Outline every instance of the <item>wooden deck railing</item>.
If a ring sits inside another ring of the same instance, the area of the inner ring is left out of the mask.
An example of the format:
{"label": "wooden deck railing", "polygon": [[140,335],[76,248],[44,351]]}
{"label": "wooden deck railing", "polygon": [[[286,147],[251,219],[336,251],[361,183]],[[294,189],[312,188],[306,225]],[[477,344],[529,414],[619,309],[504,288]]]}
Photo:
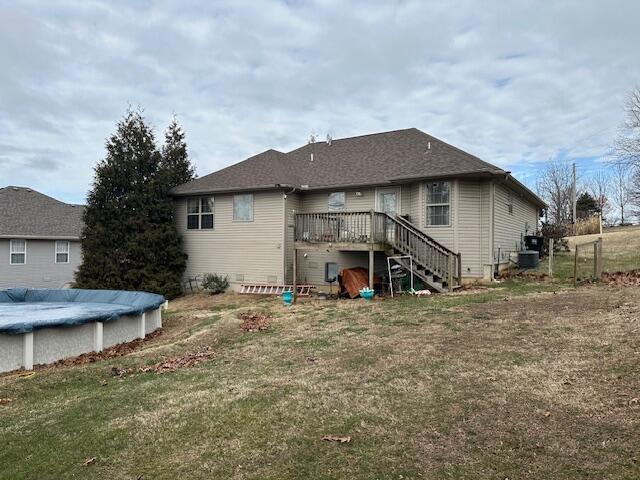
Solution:
{"label": "wooden deck railing", "polygon": [[360,211],[356,212],[328,212],[295,214],[295,240],[300,242],[317,243],[369,243],[386,244],[405,254],[413,257],[414,261],[445,281],[451,286],[461,282],[461,257],[420,230],[414,225],[401,217],[373,211]]}

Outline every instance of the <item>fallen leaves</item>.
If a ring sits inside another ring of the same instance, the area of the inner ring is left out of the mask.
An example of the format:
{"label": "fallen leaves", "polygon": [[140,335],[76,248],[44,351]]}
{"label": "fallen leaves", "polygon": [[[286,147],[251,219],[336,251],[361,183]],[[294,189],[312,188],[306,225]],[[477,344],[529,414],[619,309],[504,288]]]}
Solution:
{"label": "fallen leaves", "polygon": [[161,335],[161,329],[146,335],[144,339],[137,339],[130,342],[123,343],[109,347],[100,352],[88,352],[75,357],[68,358],[57,361],[52,364],[38,366],[35,368],[45,368],[53,366],[68,366],[85,364],[90,363],[94,363],[100,360],[115,358],[129,354],[137,350],[145,344]]}
{"label": "fallen leaves", "polygon": [[543,415],[545,416],[543,417],[550,417],[552,415],[550,411],[545,411]]}
{"label": "fallen leaves", "polygon": [[342,436],[330,435],[326,435],[322,437],[323,442],[324,441],[336,442],[341,443],[347,443],[351,441],[351,436]]}
{"label": "fallen leaves", "polygon": [[602,282],[619,286],[636,286],[640,285],[640,270],[633,270],[625,272],[604,272],[602,276]]}
{"label": "fallen leaves", "polygon": [[183,368],[189,368],[202,363],[214,356],[214,352],[210,347],[206,347],[206,349],[202,351],[194,353],[189,353],[178,356],[170,357],[152,366],[142,367],[138,370],[143,373],[150,372],[154,372],[160,374],[174,371]]}
{"label": "fallen leaves", "polygon": [[239,317],[242,321],[240,327],[243,331],[248,332],[256,332],[266,330],[270,324],[269,319],[270,317],[264,313],[258,312],[248,311],[250,312],[244,312],[239,315]]}
{"label": "fallen leaves", "polygon": [[630,406],[635,404],[636,405],[640,404],[640,397],[635,397],[631,399],[630,399],[628,403]]}
{"label": "fallen leaves", "polygon": [[12,402],[12,399],[7,397],[3,398],[0,398],[0,405],[6,405]]}

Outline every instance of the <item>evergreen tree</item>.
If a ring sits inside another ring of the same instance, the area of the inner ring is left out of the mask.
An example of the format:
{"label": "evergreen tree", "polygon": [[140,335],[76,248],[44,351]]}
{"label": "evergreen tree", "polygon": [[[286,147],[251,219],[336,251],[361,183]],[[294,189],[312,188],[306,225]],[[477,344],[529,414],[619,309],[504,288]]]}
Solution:
{"label": "evergreen tree", "polygon": [[587,192],[582,192],[578,197],[576,201],[576,213],[578,218],[587,218],[599,212],[600,208],[597,200],[591,195]]}
{"label": "evergreen tree", "polygon": [[173,298],[181,293],[181,278],[186,265],[186,255],[182,252],[181,240],[173,220],[173,205],[169,195],[170,179],[164,167],[164,159],[156,147],[153,131],[147,124],[139,111],[129,111],[117,125],[116,132],[106,142],[106,157],[96,165],[93,185],[89,195],[84,217],[85,226],[82,235],[83,262],[76,275],[76,283],[79,288],[97,288],[151,291]]}
{"label": "evergreen tree", "polygon": [[176,118],[174,117],[165,132],[165,142],[162,149],[162,154],[161,167],[165,172],[167,176],[167,185],[172,188],[190,181],[195,177],[195,170],[189,161],[184,131],[182,129]]}

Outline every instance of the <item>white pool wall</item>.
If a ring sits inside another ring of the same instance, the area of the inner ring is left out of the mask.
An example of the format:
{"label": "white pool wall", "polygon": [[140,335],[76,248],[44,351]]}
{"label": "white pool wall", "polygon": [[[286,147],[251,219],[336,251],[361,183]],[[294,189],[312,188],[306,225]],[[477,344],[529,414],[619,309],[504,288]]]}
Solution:
{"label": "white pool wall", "polygon": [[123,316],[116,320],[107,322],[91,322],[79,325],[45,328],[22,334],[12,334],[0,333],[0,372],[6,372],[23,368],[30,371],[36,364],[48,364],[63,359],[94,351],[99,352],[106,348],[119,344],[142,338],[162,327],[161,307],[135,316]]}

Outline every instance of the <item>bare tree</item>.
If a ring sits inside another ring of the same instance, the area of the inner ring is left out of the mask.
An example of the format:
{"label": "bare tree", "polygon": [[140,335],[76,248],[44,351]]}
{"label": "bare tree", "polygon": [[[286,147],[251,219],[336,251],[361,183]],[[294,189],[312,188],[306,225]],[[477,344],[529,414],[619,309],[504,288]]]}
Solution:
{"label": "bare tree", "polygon": [[539,194],[548,204],[548,215],[550,223],[558,225],[566,225],[572,222],[572,186],[573,182],[572,175],[572,167],[570,163],[562,160],[551,160],[546,164],[537,181],[537,190]]}
{"label": "bare tree", "polygon": [[625,224],[625,216],[632,199],[632,188],[630,170],[628,165],[618,163],[613,165],[612,182],[612,194],[613,202],[619,213],[621,224]]}
{"label": "bare tree", "polygon": [[609,199],[612,180],[611,175],[607,170],[601,169],[594,173],[589,180],[587,184],[588,191],[596,201],[600,212],[604,221],[611,213],[612,208]]}
{"label": "bare tree", "polygon": [[618,163],[622,163],[636,168],[640,167],[640,88],[636,87],[629,96],[625,109],[626,117],[625,121],[621,127],[614,146],[614,152]]}
{"label": "bare tree", "polygon": [[615,160],[618,166],[614,174],[615,204],[620,210],[622,223],[624,221],[627,208],[630,204],[636,207],[635,215],[640,217],[640,87],[636,87],[629,95],[625,109],[626,118],[618,134],[614,147]]}

